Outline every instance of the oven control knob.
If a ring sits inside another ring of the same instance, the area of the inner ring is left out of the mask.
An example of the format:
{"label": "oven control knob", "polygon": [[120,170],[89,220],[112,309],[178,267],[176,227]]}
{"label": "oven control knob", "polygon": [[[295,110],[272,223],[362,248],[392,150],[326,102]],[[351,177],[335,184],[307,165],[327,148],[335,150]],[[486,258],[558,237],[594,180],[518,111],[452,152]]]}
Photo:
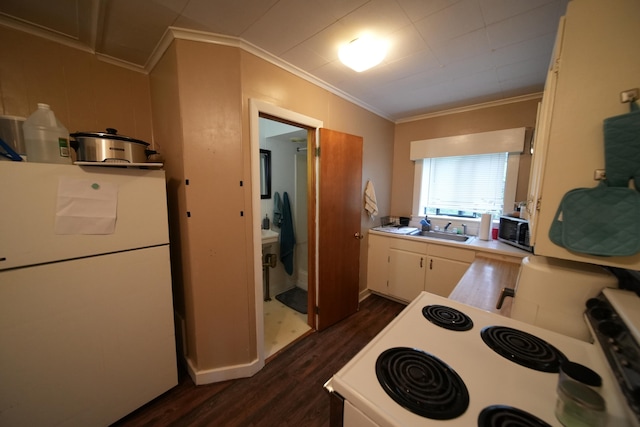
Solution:
{"label": "oven control knob", "polygon": [[591,298],[587,300],[585,304],[587,309],[590,309],[597,306],[602,304],[601,300],[600,300],[597,298]]}
{"label": "oven control knob", "polygon": [[624,331],[624,329],[621,325],[617,323],[612,321],[604,320],[599,323],[597,328],[599,332],[610,338],[616,338],[620,333]]}
{"label": "oven control knob", "polygon": [[612,317],[612,311],[608,308],[595,306],[597,307],[592,307],[589,312],[591,316],[597,320],[604,320],[608,319]]}

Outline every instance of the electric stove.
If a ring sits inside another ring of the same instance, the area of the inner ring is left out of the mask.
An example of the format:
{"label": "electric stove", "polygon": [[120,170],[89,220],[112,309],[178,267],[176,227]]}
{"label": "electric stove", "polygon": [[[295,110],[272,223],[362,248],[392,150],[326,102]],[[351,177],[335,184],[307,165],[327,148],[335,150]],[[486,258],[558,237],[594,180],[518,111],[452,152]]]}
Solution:
{"label": "electric stove", "polygon": [[[377,336],[324,385],[332,396],[332,425],[359,426],[501,426],[562,426],[555,414],[559,367],[565,360],[586,366],[601,376],[602,384],[596,391],[606,400],[607,426],[640,426],[631,404],[623,392],[607,355],[615,351],[604,350],[599,341],[612,342],[612,337],[594,331],[595,344],[583,341],[513,319],[485,311],[439,296],[423,292],[410,304]],[[640,299],[634,294],[624,291],[606,289],[604,294],[611,294],[640,316]],[[595,312],[611,320],[610,308],[602,307],[604,303],[591,301],[591,305],[604,313]],[[635,395],[629,392],[631,402]],[[616,320],[623,316],[613,316]]]}

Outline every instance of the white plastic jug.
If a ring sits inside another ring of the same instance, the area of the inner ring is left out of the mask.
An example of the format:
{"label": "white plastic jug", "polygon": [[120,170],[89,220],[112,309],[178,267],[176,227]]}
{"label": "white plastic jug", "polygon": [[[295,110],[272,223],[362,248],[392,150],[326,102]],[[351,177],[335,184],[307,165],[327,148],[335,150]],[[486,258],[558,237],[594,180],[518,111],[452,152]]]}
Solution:
{"label": "white plastic jug", "polygon": [[48,104],[38,103],[38,109],[27,118],[23,125],[24,140],[28,162],[54,163],[63,164],[71,164],[72,160],[70,156],[69,147],[69,135],[68,131],[56,118],[54,113]]}

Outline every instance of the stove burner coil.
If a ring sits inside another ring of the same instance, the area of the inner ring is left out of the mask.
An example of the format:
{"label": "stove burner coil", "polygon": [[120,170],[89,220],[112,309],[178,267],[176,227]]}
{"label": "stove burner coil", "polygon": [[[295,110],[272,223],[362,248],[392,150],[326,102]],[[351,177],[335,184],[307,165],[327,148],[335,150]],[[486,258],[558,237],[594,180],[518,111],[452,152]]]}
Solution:
{"label": "stove burner coil", "polygon": [[470,330],[473,326],[473,322],[470,317],[456,309],[441,305],[430,305],[423,307],[422,312],[424,317],[435,325],[454,331],[465,331]]}
{"label": "stove burner coil", "polygon": [[482,329],[481,336],[484,342],[493,350],[505,358],[526,367],[543,372],[558,373],[561,362],[568,360],[560,351],[550,344],[543,340],[526,332],[502,326],[489,326]]}
{"label": "stove burner coil", "polygon": [[493,405],[483,409],[479,415],[478,420],[478,427],[551,427],[550,425],[529,413],[513,407],[502,405]]}
{"label": "stove burner coil", "polygon": [[454,370],[435,356],[420,350],[403,347],[397,347],[386,350],[378,356],[376,364],[376,375],[385,392],[397,403],[406,409],[416,414],[430,419],[443,420],[456,418],[465,412],[469,404],[469,394],[464,382]]}

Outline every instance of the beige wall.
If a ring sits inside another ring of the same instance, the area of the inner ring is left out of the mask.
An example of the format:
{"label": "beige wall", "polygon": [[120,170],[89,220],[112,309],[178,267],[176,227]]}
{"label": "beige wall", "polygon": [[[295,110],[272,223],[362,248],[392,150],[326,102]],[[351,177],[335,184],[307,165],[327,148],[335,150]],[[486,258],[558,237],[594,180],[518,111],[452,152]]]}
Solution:
{"label": "beige wall", "polygon": [[[253,227],[251,189],[251,151],[248,102],[252,97],[322,121],[329,128],[364,137],[364,158],[372,160],[374,168],[363,167],[365,176],[379,182],[381,198],[389,200],[393,138],[393,124],[253,55],[236,48],[176,39],[151,74],[154,127],[157,143],[168,154],[165,167],[170,178],[172,242],[179,240],[182,251],[179,262],[174,262],[175,285],[183,290],[176,298],[179,312],[185,317],[189,360],[197,371],[207,371],[250,362],[256,357],[253,267]],[[362,242],[361,255],[361,290],[366,289],[366,243]],[[362,221],[365,228],[370,224],[363,213]],[[189,179],[189,186],[184,185],[184,179]]]}
{"label": "beige wall", "polygon": [[197,371],[247,363],[256,357],[253,299],[252,262],[247,257],[247,221],[250,208],[246,206],[244,194],[250,187],[240,185],[241,181],[247,182],[243,165],[239,61],[239,49],[215,45],[175,40],[151,74],[154,120],[158,144],[171,154],[165,165],[170,181],[172,242],[180,245],[179,257],[174,257],[174,285],[178,293],[178,310],[185,320],[189,361]]}
{"label": "beige wall", "polygon": [[[367,178],[374,180],[382,213],[389,208],[391,185],[391,163],[393,148],[393,124],[265,61],[236,48],[177,40],[168,50],[150,75],[99,61],[94,55],[0,26],[0,39],[13,42],[0,44],[0,113],[27,117],[39,102],[49,103],[59,119],[71,131],[99,131],[112,126],[121,134],[147,141],[164,156],[168,182],[169,212],[175,304],[178,312],[185,319],[189,355],[198,369],[211,369],[247,362],[256,356],[253,269],[248,99],[253,97],[323,121],[328,128],[364,136],[363,190]],[[366,289],[366,240],[361,246],[360,289]],[[371,225],[362,214],[363,230]],[[185,221],[187,210],[192,216]]]}
{"label": "beige wall", "polygon": [[[96,131],[115,126],[119,133],[147,141],[164,156],[168,182],[169,212],[175,306],[185,322],[189,357],[197,370],[212,370],[250,362],[256,357],[255,328],[251,181],[248,99],[255,98],[322,121],[327,128],[362,136],[364,140],[362,190],[369,178],[374,182],[381,215],[404,214],[410,210],[414,168],[408,158],[408,141],[455,134],[534,125],[536,101],[396,125],[239,48],[180,40],[173,43],[149,76],[99,61],[92,55],[0,26],[0,39],[14,41],[0,45],[0,98],[2,114],[28,116],[38,102],[47,102],[70,131]],[[360,290],[366,290],[366,262],[367,242],[365,238],[361,243]],[[362,211],[362,231],[376,225]]]}
{"label": "beige wall", "polygon": [[[412,204],[414,172],[413,162],[409,159],[410,141],[419,140],[521,127],[534,127],[539,99],[535,99],[451,114],[438,116],[396,125],[395,130],[395,140],[393,158],[393,168],[391,214],[397,216],[403,215],[407,216],[411,214]],[[516,192],[516,201],[526,200],[531,160],[527,144],[523,155],[521,156],[518,181]]]}
{"label": "beige wall", "polygon": [[78,131],[92,132],[103,131],[108,127],[116,128],[120,134],[153,143],[150,101],[150,91],[148,75],[97,60],[94,55],[18,31],[0,26],[0,87],[0,114],[27,117],[37,109],[37,103],[48,103],[60,122],[72,133]]}
{"label": "beige wall", "polygon": [[[158,136],[155,141],[159,151],[163,153],[167,184],[169,228],[172,271],[172,285],[175,309],[183,321],[186,317],[185,302],[192,299],[191,290],[183,285],[190,280],[190,249],[188,243],[188,235],[185,221],[180,221],[186,210],[183,147],[182,127],[180,107],[180,98],[178,82],[177,56],[175,45],[171,45],[169,49],[164,53],[163,60],[159,62],[150,76],[151,100],[153,114],[154,134]],[[195,342],[194,330],[188,330],[188,337],[177,336],[188,342]],[[193,318],[188,321],[193,322]]]}

